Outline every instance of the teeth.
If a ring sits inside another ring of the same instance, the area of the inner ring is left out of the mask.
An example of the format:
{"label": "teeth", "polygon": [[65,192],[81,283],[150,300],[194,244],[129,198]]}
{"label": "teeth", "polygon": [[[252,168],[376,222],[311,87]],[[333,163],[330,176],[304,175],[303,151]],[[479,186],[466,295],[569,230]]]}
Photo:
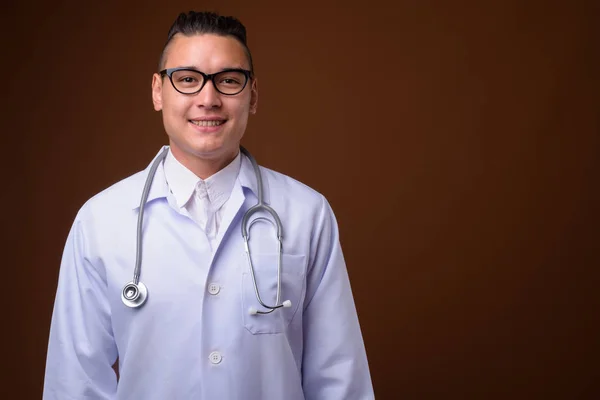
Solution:
{"label": "teeth", "polygon": [[191,120],[192,123],[198,126],[205,127],[209,127],[218,126],[225,122],[222,120],[198,121],[192,120]]}

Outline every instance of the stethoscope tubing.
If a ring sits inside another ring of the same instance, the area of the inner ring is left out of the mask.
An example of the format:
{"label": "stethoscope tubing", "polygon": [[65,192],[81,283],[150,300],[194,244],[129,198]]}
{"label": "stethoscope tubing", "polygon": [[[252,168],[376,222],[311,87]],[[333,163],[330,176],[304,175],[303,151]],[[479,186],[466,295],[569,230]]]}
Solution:
{"label": "stethoscope tubing", "polygon": [[[256,205],[247,210],[242,219],[241,228],[246,253],[256,297],[260,305],[269,311],[260,311],[252,307],[249,311],[250,314],[268,314],[281,307],[290,307],[292,303],[288,300],[281,303],[282,242],[283,232],[281,220],[275,210],[263,201],[263,181],[259,166],[253,156],[241,145],[240,150],[250,161],[254,170],[257,182],[258,201]],[[268,305],[262,300],[256,278],[249,245],[249,231],[253,224],[260,221],[270,222],[276,230],[278,246],[277,288],[276,302],[274,306]],[[133,280],[124,286],[122,293],[122,300],[125,305],[132,308],[138,308],[144,304],[148,296],[148,291],[146,287],[140,280],[143,242],[142,237],[144,212],[146,203],[157,168],[168,154],[168,148],[165,148],[156,158],[150,168],[142,193],[137,221],[136,240],[136,257]],[[251,216],[259,211],[264,211],[272,216],[275,222],[265,217],[259,217],[249,222]]]}

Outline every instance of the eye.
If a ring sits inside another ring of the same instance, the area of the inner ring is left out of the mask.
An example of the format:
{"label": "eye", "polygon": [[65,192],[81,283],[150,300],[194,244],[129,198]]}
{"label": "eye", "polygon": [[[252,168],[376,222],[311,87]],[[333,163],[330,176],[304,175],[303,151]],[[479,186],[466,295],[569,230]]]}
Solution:
{"label": "eye", "polygon": [[192,76],[183,76],[178,79],[179,82],[186,83],[194,83],[198,81],[197,78],[196,78]]}
{"label": "eye", "polygon": [[230,77],[225,77],[220,80],[220,83],[225,84],[239,84],[241,83],[239,79],[234,78]]}

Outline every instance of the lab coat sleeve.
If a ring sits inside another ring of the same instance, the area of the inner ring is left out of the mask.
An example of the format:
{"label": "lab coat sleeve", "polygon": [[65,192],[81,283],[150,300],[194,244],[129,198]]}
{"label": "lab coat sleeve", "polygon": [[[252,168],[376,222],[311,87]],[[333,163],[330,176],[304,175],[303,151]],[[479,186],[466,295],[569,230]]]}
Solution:
{"label": "lab coat sleeve", "polygon": [[303,318],[304,346],[302,369],[303,385],[306,400],[366,400],[375,399],[364,345],[346,267],[341,248],[336,220],[332,210],[324,197],[322,207],[311,242],[311,256],[309,260],[306,295]]}
{"label": "lab coat sleeve", "polygon": [[83,221],[76,219],[68,236],[61,263],[49,338],[43,394],[43,400],[79,400],[83,399],[108,400],[116,398],[117,378],[112,366],[118,356],[111,328],[109,304],[107,300],[107,291],[106,278],[102,270],[93,265],[88,254],[89,246],[89,237],[87,241],[83,231]]}

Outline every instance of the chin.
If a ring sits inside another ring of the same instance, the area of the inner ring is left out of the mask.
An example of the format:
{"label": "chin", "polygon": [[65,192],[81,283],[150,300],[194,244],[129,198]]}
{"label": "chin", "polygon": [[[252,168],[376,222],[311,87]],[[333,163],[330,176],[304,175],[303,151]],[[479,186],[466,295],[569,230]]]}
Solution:
{"label": "chin", "polygon": [[235,143],[235,142],[223,140],[223,137],[199,137],[196,135],[188,136],[186,137],[170,137],[170,143],[172,148],[176,148],[176,152],[185,153],[198,159],[209,159],[214,160],[224,158],[233,157],[237,153],[239,146],[239,142]]}
{"label": "chin", "polygon": [[196,157],[204,159],[213,159],[226,158],[235,154],[239,145],[233,147],[221,145],[212,144],[210,145],[198,145],[192,146],[192,152]]}

